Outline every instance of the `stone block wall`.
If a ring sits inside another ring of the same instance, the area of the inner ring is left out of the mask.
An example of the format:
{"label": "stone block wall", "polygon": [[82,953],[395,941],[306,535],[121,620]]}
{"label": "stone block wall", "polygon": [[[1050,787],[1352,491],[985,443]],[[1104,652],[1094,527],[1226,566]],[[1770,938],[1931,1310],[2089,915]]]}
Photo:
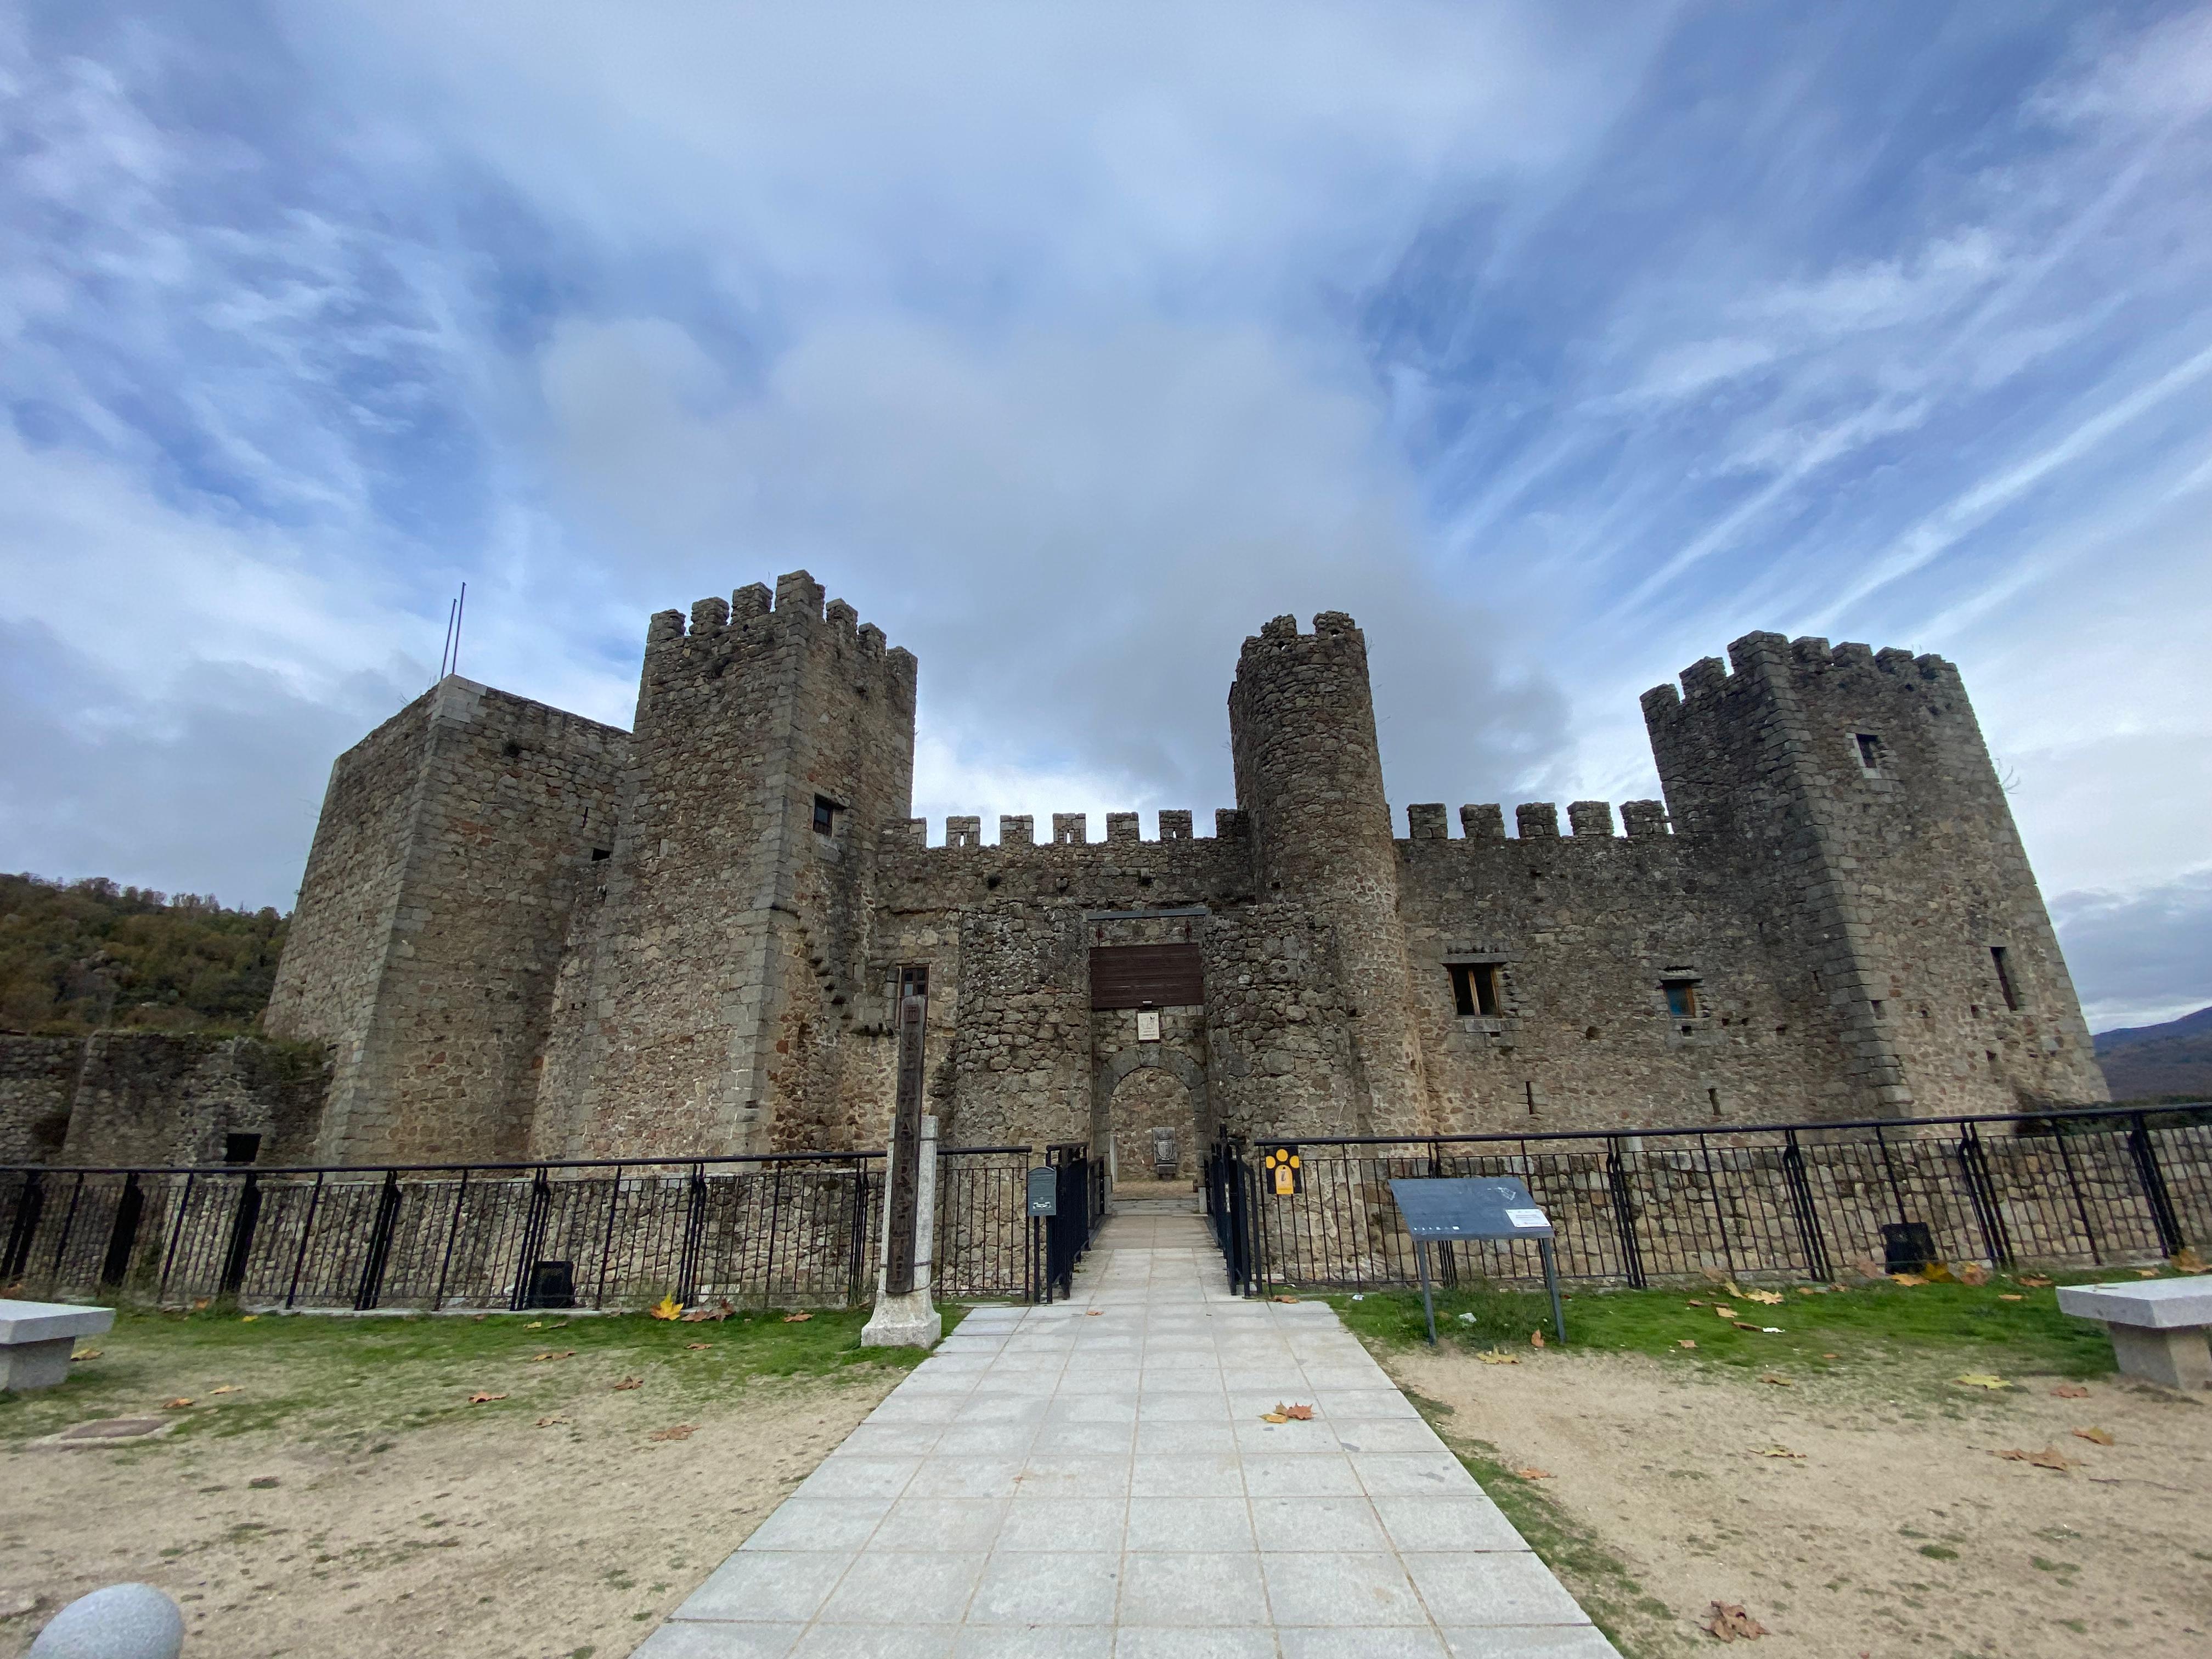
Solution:
{"label": "stone block wall", "polygon": [[67,1132],[78,1077],[82,1066],[85,1039],[71,1037],[45,1037],[0,1033],[0,1165],[44,1164],[59,1155]]}
{"label": "stone block wall", "polygon": [[45,1038],[0,1034],[0,1165],[125,1166],[221,1164],[229,1134],[259,1136],[256,1164],[312,1163],[329,1073],[315,1052],[247,1037],[219,1037],[146,1032],[108,1032],[85,1037]]}

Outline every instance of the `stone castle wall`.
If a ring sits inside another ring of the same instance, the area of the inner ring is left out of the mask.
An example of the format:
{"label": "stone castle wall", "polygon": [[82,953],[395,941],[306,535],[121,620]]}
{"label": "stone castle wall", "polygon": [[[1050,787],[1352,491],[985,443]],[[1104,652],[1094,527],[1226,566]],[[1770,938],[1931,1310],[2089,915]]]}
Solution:
{"label": "stone castle wall", "polygon": [[328,1079],[327,1070],[307,1052],[254,1039],[143,1032],[104,1032],[84,1037],[46,1038],[0,1033],[0,1164],[181,1165],[223,1163],[228,1136],[250,1133],[259,1138],[253,1161],[262,1164],[311,1163]]}
{"label": "stone castle wall", "polygon": [[451,676],[337,763],[299,907],[300,961],[289,943],[265,1025],[274,1036],[331,1042],[337,1069],[318,1152],[328,1162],[465,1161],[522,1158],[528,1151],[556,977],[578,894],[616,833],[616,789],[629,733]]}
{"label": "stone castle wall", "polygon": [[[1413,805],[1400,833],[1382,792],[1364,635],[1342,613],[1273,620],[1243,646],[1227,708],[1238,802],[1197,836],[1189,812],[1109,814],[1099,841],[1079,814],[1003,818],[989,846],[978,817],[948,818],[939,845],[910,817],[916,664],[801,571],[652,619],[632,734],[450,678],[338,761],[270,1019],[271,1031],[331,1043],[335,1081],[318,1150],[361,1161],[710,1155],[882,1145],[894,1096],[892,1016],[902,983],[927,983],[927,1096],[950,1145],[1085,1140],[1149,1160],[1145,1133],[1164,1115],[1182,1138],[1560,1132],[2002,1111],[2105,1098],[2063,963],[1956,672],[1941,659],[1753,634],[1644,698],[1667,802],[1585,803],[1520,805],[1509,836],[1501,807]],[[1177,1006],[1093,1007],[1094,951],[1193,952],[1203,989],[1171,977]],[[21,1098],[52,1088],[26,1060]]]}

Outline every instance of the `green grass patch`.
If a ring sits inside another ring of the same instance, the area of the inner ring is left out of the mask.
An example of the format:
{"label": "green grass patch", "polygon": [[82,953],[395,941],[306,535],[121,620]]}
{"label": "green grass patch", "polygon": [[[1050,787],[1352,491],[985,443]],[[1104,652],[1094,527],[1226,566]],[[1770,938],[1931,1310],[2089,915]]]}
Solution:
{"label": "green grass patch", "polygon": [[[2029,1286],[2008,1276],[1994,1276],[1983,1286],[1938,1282],[1906,1286],[1886,1279],[1804,1294],[1796,1286],[1779,1287],[1780,1304],[1757,1303],[1712,1285],[1638,1291],[1579,1290],[1564,1296],[1568,1348],[1588,1352],[1640,1353],[1686,1365],[1811,1374],[1895,1358],[1901,1352],[1945,1352],[1966,1370],[2087,1377],[2111,1373],[2116,1364],[2103,1327],[2059,1313],[2055,1286]],[[1463,1285],[1435,1292],[1439,1346],[1451,1350],[1527,1352],[1534,1330],[1554,1340],[1548,1301],[1542,1292]],[[1379,1347],[1402,1347],[1425,1341],[1420,1296],[1414,1290],[1328,1297],[1354,1332]],[[1747,1330],[1714,1311],[1716,1305],[1731,1308],[1735,1320],[1765,1328]],[[2108,1273],[2069,1275],[2069,1283],[2112,1278]]]}
{"label": "green grass patch", "polygon": [[1534,1483],[1521,1477],[1498,1459],[1492,1443],[1462,1437],[1455,1429],[1453,1407],[1408,1389],[1403,1391],[1540,1559],[1555,1572],[1595,1624],[1627,1659],[1649,1659],[1671,1649],[1672,1613],[1664,1602],[1649,1595],[1626,1565],[1589,1529],[1568,1515]]}
{"label": "green grass patch", "polygon": [[[165,1401],[188,1397],[179,1429],[131,1456],[202,1437],[237,1435],[281,1427],[296,1440],[368,1455],[390,1449],[395,1436],[464,1415],[542,1414],[635,1377],[658,1409],[678,1417],[691,1404],[727,1400],[734,1391],[808,1379],[832,1381],[908,1368],[922,1357],[921,1350],[860,1348],[867,1309],[813,1311],[794,1322],[781,1309],[694,1323],[654,1320],[643,1314],[580,1316],[544,1312],[471,1316],[343,1317],[240,1314],[214,1308],[186,1314],[120,1310],[112,1333],[78,1344],[99,1357],[74,1364],[67,1383],[41,1393],[0,1395],[0,1443],[18,1443],[92,1418],[164,1414]],[[502,1395],[504,1399],[471,1405],[471,1393]],[[944,1309],[948,1330],[964,1310]]]}

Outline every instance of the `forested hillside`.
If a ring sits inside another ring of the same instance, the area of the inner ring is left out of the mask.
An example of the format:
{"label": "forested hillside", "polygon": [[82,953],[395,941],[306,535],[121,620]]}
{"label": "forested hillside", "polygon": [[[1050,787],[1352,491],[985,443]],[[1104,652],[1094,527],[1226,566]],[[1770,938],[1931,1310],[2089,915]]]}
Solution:
{"label": "forested hillside", "polygon": [[100,877],[64,884],[26,874],[0,875],[0,1030],[66,1036],[106,1027],[223,1032],[252,1030],[267,1003],[288,921],[272,908],[250,912],[224,908],[212,897],[124,887]]}
{"label": "forested hillside", "polygon": [[2094,1039],[2096,1057],[2116,1100],[2212,1097],[2212,1006],[2160,1025],[2117,1030],[2098,1034]]}

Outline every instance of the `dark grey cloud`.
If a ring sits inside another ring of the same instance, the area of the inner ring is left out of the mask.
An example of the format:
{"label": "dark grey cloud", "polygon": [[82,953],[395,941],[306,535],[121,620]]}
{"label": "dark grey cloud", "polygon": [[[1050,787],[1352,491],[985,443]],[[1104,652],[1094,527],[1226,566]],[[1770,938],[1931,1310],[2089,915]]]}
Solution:
{"label": "dark grey cloud", "polygon": [[2212,867],[2129,893],[2074,892],[2058,895],[2050,907],[2092,1030],[2100,1030],[2158,1023],[2212,1004]]}

